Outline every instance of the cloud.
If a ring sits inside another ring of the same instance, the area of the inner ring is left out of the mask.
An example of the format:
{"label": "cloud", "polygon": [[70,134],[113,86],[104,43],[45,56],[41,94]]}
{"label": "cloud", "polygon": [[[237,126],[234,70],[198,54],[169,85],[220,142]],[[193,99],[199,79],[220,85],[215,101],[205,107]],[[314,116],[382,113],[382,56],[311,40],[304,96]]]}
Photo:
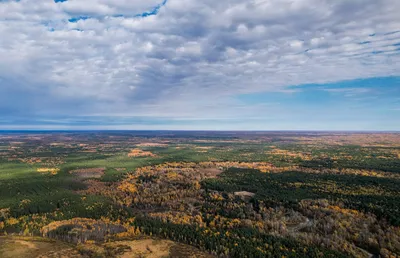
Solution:
{"label": "cloud", "polygon": [[400,76],[400,20],[399,16],[400,2],[396,0],[297,0],[255,0],[249,1],[227,0],[170,0],[166,1],[158,0],[139,1],[133,0],[78,0],[58,1],[42,0],[34,1],[28,0],[12,1],[0,1],[0,102],[1,113],[16,114],[27,116],[63,115],[68,116],[106,116],[163,117],[171,119],[218,119],[230,116],[233,109],[239,115],[245,116],[261,107],[243,107],[233,100],[235,95],[262,92],[291,92],[296,90],[289,86],[315,83],[324,83],[362,78],[392,76]]}

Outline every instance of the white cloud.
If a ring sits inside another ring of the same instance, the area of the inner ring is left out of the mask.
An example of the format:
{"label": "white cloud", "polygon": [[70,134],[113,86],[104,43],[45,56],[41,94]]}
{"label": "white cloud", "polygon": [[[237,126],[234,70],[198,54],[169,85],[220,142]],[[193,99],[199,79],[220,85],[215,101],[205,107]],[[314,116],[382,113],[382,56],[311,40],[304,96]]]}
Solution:
{"label": "white cloud", "polygon": [[[142,18],[132,16],[149,11],[161,4],[161,0],[140,1],[136,0],[69,0],[60,4],[49,0],[22,0],[18,1],[0,1],[0,57],[0,102],[6,98],[24,99],[25,103],[9,103],[8,108],[21,113],[28,105],[33,113],[54,112],[68,114],[121,114],[141,116],[195,117],[224,117],[234,110],[245,115],[255,110],[238,107],[230,96],[243,93],[270,91],[282,92],[288,91],[287,86],[309,83],[320,83],[368,77],[400,75],[400,59],[399,50],[400,32],[395,33],[400,27],[400,2],[396,0],[297,0],[257,0],[249,1],[227,0],[169,0],[157,15]],[[71,22],[67,19],[86,15],[88,19]],[[49,104],[55,105],[50,111]]]}

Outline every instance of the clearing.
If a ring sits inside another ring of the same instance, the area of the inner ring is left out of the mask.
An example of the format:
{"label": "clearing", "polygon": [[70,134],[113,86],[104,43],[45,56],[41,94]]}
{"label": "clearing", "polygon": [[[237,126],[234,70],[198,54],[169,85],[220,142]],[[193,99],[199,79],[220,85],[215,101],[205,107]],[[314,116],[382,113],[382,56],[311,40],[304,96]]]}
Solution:
{"label": "clearing", "polygon": [[210,258],[215,256],[204,253],[197,249],[197,248],[167,240],[143,239],[142,240],[126,241],[121,241],[113,242],[106,245],[111,247],[116,246],[128,246],[131,250],[126,252],[118,257],[125,258],[134,258],[138,257],[155,258],[169,257],[184,258],[194,257],[205,258]]}
{"label": "clearing", "polygon": [[78,169],[69,171],[69,173],[77,176],[82,179],[93,178],[100,178],[104,175],[106,168],[102,167],[100,168],[90,168]]}
{"label": "clearing", "polygon": [[67,244],[57,241],[55,241],[38,237],[31,237],[9,236],[2,236],[0,239],[0,257],[5,258],[12,258],[16,257],[20,258],[45,257],[62,257],[75,258],[82,257],[74,248]]}

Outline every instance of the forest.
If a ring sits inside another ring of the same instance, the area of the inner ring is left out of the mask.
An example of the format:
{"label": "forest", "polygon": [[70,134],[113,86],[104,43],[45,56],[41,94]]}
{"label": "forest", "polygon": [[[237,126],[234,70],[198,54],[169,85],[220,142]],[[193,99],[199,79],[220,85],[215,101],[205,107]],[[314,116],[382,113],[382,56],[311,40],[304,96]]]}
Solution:
{"label": "forest", "polygon": [[184,257],[400,257],[400,134],[393,133],[241,132],[121,132],[0,132],[0,257],[61,257]]}

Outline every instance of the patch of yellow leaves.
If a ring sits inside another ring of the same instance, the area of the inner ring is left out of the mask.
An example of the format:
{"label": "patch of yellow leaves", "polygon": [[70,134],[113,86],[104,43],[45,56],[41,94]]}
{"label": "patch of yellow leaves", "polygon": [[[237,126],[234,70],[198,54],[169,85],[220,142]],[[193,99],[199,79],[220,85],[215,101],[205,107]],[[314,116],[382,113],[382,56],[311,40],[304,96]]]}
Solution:
{"label": "patch of yellow leaves", "polygon": [[38,167],[37,172],[42,173],[49,173],[53,175],[55,175],[61,170],[58,168],[39,168]]}
{"label": "patch of yellow leaves", "polygon": [[118,186],[118,190],[125,192],[134,193],[138,192],[137,191],[137,188],[135,184],[125,181]]}
{"label": "patch of yellow leaves", "polygon": [[155,157],[156,155],[149,151],[144,151],[140,149],[136,149],[138,148],[131,150],[129,154],[128,152],[128,157]]}
{"label": "patch of yellow leaves", "polygon": [[18,219],[17,219],[13,217],[10,218],[6,220],[6,224],[10,225],[12,225],[10,226],[15,225],[19,223]]}
{"label": "patch of yellow leaves", "polygon": [[297,157],[302,159],[303,160],[310,160],[312,159],[312,155],[309,153],[293,152],[288,150],[284,150],[277,148],[273,148],[273,150],[266,152],[266,154],[273,155],[278,155],[288,157],[297,158]]}

